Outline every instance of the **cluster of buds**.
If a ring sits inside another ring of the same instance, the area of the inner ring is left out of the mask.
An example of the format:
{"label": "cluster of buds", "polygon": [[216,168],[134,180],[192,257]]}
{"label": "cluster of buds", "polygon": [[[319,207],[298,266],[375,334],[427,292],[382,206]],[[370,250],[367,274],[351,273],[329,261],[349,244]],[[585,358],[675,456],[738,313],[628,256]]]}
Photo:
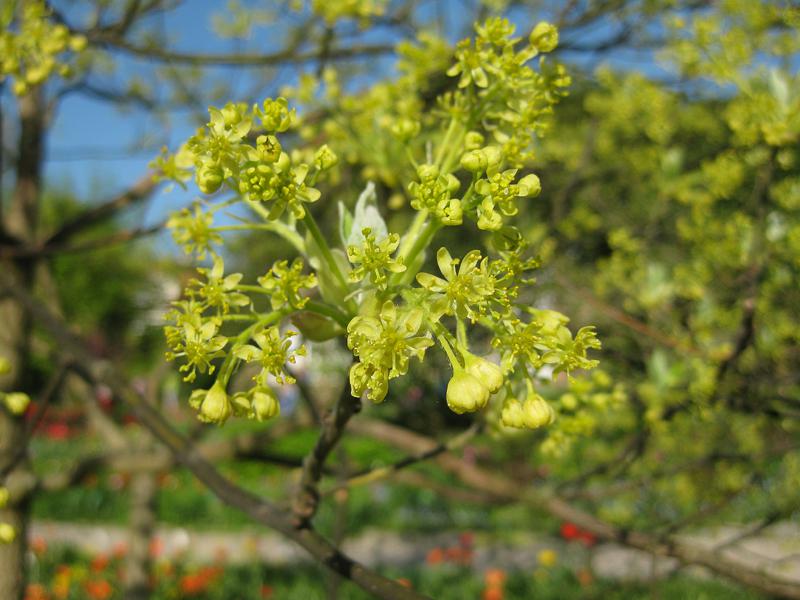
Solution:
{"label": "cluster of buds", "polygon": [[[72,76],[73,69],[64,59],[64,55],[69,52],[76,54],[84,50],[88,44],[85,36],[71,34],[65,25],[48,20],[49,11],[44,2],[30,1],[23,3],[18,20],[14,23],[14,3],[3,9],[0,19],[0,83],[7,77],[13,78],[12,90],[19,96],[26,94],[32,87],[39,86],[55,73],[64,77]],[[12,24],[17,25],[12,30]]]}
{"label": "cluster of buds", "polygon": [[474,412],[485,407],[491,395],[497,392],[502,388],[504,380],[503,373],[499,366],[485,359],[466,352],[464,356],[464,367],[454,363],[454,373],[447,387],[446,398],[448,406],[456,413]]}

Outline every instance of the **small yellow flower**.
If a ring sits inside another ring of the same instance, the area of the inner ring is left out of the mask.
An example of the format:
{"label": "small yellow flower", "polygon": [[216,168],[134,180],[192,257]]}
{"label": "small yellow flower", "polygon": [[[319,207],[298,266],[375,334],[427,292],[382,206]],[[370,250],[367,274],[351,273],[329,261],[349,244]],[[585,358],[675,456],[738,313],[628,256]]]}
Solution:
{"label": "small yellow flower", "polygon": [[22,415],[26,410],[31,400],[27,393],[20,392],[13,392],[5,395],[4,400],[6,406],[11,413],[15,415]]}
{"label": "small yellow flower", "polygon": [[537,560],[540,565],[548,568],[553,566],[556,564],[558,557],[557,553],[551,549],[544,549],[539,552],[537,556]]}
{"label": "small yellow flower", "polygon": [[10,524],[6,523],[0,523],[0,543],[11,544],[16,538],[16,531],[14,527]]}

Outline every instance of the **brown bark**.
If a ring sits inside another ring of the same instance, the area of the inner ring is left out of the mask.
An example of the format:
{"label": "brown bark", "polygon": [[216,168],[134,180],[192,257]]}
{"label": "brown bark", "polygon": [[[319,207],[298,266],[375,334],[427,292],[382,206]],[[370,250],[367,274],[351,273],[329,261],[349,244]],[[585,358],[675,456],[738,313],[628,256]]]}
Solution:
{"label": "brown bark", "polygon": [[[11,495],[8,505],[0,513],[0,521],[10,523],[18,533],[12,544],[0,544],[0,598],[14,600],[23,598],[25,586],[25,566],[26,534],[31,493],[34,487],[28,484],[33,478],[25,451],[20,453],[20,446],[26,443],[24,424],[21,419],[10,414],[4,409],[0,409],[0,472],[9,473],[0,484],[9,488]],[[43,136],[43,118],[41,97],[37,90],[19,100],[20,132],[15,187],[11,203],[2,228],[20,240],[31,243],[35,236],[38,214]],[[0,303],[0,351],[12,363],[12,372],[0,380],[0,391],[21,391],[26,381],[31,325],[30,315],[23,305],[13,298],[1,298]],[[7,261],[0,264],[0,269],[15,273],[17,281],[28,288],[32,284],[35,268],[31,262],[14,263]]]}

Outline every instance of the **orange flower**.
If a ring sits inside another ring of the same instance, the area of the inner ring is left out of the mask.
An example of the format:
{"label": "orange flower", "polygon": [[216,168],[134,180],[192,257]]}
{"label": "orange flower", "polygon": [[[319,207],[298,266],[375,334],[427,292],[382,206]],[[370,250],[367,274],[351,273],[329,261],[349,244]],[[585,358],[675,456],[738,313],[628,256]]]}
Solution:
{"label": "orange flower", "polygon": [[462,560],[463,552],[462,548],[458,547],[450,547],[445,550],[445,556],[448,561],[457,562],[461,562]]}
{"label": "orange flower", "polygon": [[462,532],[459,537],[459,542],[462,547],[467,548],[472,548],[474,544],[474,534],[471,532]]}
{"label": "orange flower", "polygon": [[116,559],[121,559],[126,555],[128,550],[126,542],[119,542],[115,544],[112,550],[112,556]]}
{"label": "orange flower", "polygon": [[90,565],[91,570],[97,573],[104,571],[107,567],[109,563],[109,558],[105,555],[100,554],[93,558]]}
{"label": "orange flower", "polygon": [[501,569],[494,568],[486,571],[484,578],[485,584],[489,587],[502,587],[505,582],[507,575],[505,571]]}
{"label": "orange flower", "polygon": [[27,586],[25,596],[25,600],[49,600],[50,596],[49,596],[45,587],[40,584],[31,584]]}
{"label": "orange flower", "polygon": [[485,589],[482,595],[482,600],[504,600],[504,593],[502,588],[496,587],[490,587]]}
{"label": "orange flower", "polygon": [[109,582],[105,580],[88,580],[84,586],[88,596],[93,600],[108,600],[111,596],[113,592],[113,589]]}
{"label": "orange flower", "polygon": [[33,537],[30,543],[30,546],[33,552],[38,556],[40,556],[46,552],[47,548],[47,542],[41,536]]}
{"label": "orange flower", "polygon": [[223,573],[222,569],[218,567],[212,567],[204,567],[194,574],[186,574],[180,581],[180,588],[185,595],[194,595],[202,593],[207,590],[210,585]]}
{"label": "orange flower", "polygon": [[52,592],[57,600],[66,600],[70,594],[71,582],[71,569],[66,565],[59,565],[56,570],[52,585]]}
{"label": "orange flower", "polygon": [[594,578],[590,570],[586,569],[580,569],[576,574],[578,580],[581,586],[586,587],[590,586],[594,582]]}
{"label": "orange flower", "polygon": [[268,599],[273,597],[274,591],[272,587],[264,583],[261,587],[261,598],[264,599]]}
{"label": "orange flower", "polygon": [[445,556],[444,552],[442,548],[437,547],[430,550],[427,555],[426,560],[427,564],[432,565],[436,565],[442,563],[444,560]]}

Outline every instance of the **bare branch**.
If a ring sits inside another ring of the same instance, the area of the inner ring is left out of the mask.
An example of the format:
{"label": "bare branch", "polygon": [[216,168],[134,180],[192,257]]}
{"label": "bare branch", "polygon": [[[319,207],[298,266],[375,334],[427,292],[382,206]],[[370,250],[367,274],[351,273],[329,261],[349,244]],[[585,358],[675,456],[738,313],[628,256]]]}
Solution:
{"label": "bare branch", "polygon": [[318,507],[320,495],[318,487],[325,461],[332,450],[336,447],[350,418],[361,410],[361,400],[352,396],[350,392],[350,386],[345,382],[341,393],[332,411],[328,412],[323,418],[320,434],[314,447],[304,460],[301,478],[292,506],[296,527],[306,527],[315,514]]}
{"label": "bare branch", "polygon": [[61,225],[59,229],[46,238],[43,245],[48,245],[60,243],[81,232],[89,227],[118,214],[121,210],[150,197],[159,184],[154,179],[152,173],[147,173],[129,189],[113,198],[94,207],[90,208]]}

